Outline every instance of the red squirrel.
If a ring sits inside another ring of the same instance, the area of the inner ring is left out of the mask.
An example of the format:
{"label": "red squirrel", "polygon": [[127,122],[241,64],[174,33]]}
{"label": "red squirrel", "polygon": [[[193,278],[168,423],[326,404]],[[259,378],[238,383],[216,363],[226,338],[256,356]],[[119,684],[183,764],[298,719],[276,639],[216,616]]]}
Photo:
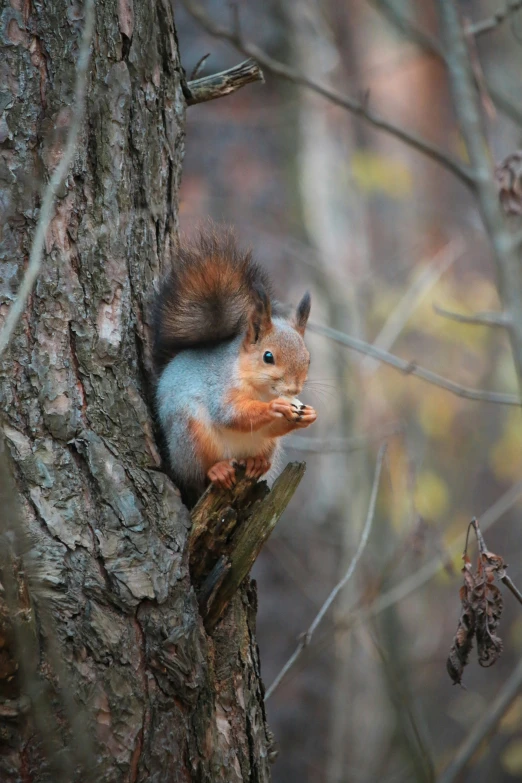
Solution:
{"label": "red squirrel", "polygon": [[156,373],[156,410],[167,448],[171,472],[185,502],[192,506],[210,481],[221,487],[231,488],[236,481],[235,468],[242,465],[248,477],[258,479],[269,471],[278,449],[278,439],[294,430],[307,427],[317,419],[315,410],[297,399],[307,377],[310,357],[303,339],[311,305],[310,294],[306,292],[291,317],[284,317],[273,299],[268,275],[252,260],[251,253],[239,250],[232,232],[212,230],[202,234],[193,244],[182,245],[177,252],[169,272],[161,285],[156,301],[153,323],[154,339],[153,350]]}

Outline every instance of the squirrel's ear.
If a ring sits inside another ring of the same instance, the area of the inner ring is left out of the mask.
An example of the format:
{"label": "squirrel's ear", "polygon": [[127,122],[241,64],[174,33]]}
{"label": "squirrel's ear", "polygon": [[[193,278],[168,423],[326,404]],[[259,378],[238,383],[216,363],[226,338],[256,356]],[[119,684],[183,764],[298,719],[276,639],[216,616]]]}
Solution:
{"label": "squirrel's ear", "polygon": [[245,339],[245,345],[256,343],[258,340],[272,329],[271,312],[271,303],[266,291],[263,287],[260,286],[255,288],[255,299],[253,308],[248,321],[247,332]]}
{"label": "squirrel's ear", "polygon": [[307,290],[297,307],[293,323],[294,327],[303,337],[311,309],[311,297],[309,292]]}

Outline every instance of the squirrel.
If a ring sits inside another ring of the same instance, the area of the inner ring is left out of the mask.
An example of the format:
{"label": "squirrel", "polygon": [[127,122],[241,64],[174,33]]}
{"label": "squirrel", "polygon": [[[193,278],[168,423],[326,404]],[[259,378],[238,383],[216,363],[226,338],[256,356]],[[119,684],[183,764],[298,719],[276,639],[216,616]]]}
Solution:
{"label": "squirrel", "polygon": [[297,399],[307,377],[310,356],[303,339],[311,305],[310,293],[306,292],[291,317],[285,317],[273,297],[269,277],[252,259],[251,253],[239,250],[232,232],[212,229],[201,234],[194,243],[180,246],[156,297],[153,319],[153,360],[156,374],[155,405],[168,456],[170,471],[186,505],[193,506],[209,482],[230,489],[236,481],[235,468],[242,465],[248,478],[259,479],[269,471],[277,454],[279,438],[294,430],[307,427],[317,419],[315,410]]}

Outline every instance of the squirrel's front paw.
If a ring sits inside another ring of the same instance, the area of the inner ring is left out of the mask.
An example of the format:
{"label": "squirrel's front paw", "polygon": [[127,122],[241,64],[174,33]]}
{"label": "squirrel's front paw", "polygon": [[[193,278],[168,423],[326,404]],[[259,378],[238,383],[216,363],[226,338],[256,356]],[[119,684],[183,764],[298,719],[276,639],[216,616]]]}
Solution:
{"label": "squirrel's front paw", "polygon": [[300,417],[297,422],[296,426],[300,428],[305,428],[315,422],[317,418],[317,414],[314,408],[305,404],[304,406],[301,406]]}
{"label": "squirrel's front paw", "polygon": [[316,411],[310,406],[299,403],[295,403],[283,398],[278,398],[270,403],[270,410],[273,412],[274,418],[279,418],[284,417],[287,421],[292,423],[296,427],[306,427],[313,423],[317,417]]}
{"label": "squirrel's front paw", "polygon": [[280,418],[284,418],[288,421],[294,423],[298,421],[301,406],[295,404],[284,398],[278,398],[270,402],[270,410],[274,419]]}

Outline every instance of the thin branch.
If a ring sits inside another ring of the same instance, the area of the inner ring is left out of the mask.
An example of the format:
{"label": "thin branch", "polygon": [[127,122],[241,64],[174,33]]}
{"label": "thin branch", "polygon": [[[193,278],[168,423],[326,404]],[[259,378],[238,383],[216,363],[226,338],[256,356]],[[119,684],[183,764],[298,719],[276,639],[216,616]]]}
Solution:
{"label": "thin branch", "polygon": [[518,255],[513,246],[513,239],[505,223],[492,170],[487,143],[483,133],[480,109],[464,33],[456,3],[452,0],[438,0],[440,21],[445,43],[447,62],[454,105],[476,183],[476,193],[485,227],[494,251],[499,292],[502,303],[511,320],[509,334],[520,390],[522,386],[522,277]]}
{"label": "thin branch", "polygon": [[215,37],[229,41],[237,50],[254,59],[266,70],[279,77],[312,90],[336,105],[367,121],[372,126],[393,136],[414,149],[432,159],[451,172],[469,188],[474,190],[474,181],[467,166],[451,156],[451,155],[425,139],[385,120],[369,109],[367,100],[357,100],[327,87],[307,77],[302,73],[274,59],[256,45],[244,39],[242,35],[221,26],[211,20],[199,3],[189,0],[181,0],[187,11],[207,32]]}
{"label": "thin branch", "polygon": [[512,0],[512,2],[508,3],[504,9],[498,11],[492,16],[481,21],[467,25],[466,32],[471,35],[478,37],[493,30],[501,25],[511,16],[518,11],[522,9],[522,0]]}
{"label": "thin branch", "polygon": [[383,444],[378,453],[375,472],[367,516],[359,544],[354,556],[344,576],[337,584],[326,599],[309,628],[302,636],[294,652],[274,680],[266,692],[265,701],[269,698],[280,684],[287,673],[293,666],[303,651],[310,643],[314,633],[328,611],[333,602],[339,593],[346,585],[351,578],[366,546],[375,514],[375,508],[383,462],[387,446]]}
{"label": "thin branch", "polygon": [[187,98],[187,105],[190,106],[223,97],[233,93],[250,83],[258,81],[264,82],[264,76],[258,64],[253,59],[249,59],[227,70],[215,74],[190,81],[186,84],[192,97]]}
{"label": "thin branch", "polygon": [[[456,240],[451,242],[435,254],[431,261],[422,265],[422,271],[417,275],[388,318],[373,342],[373,346],[383,350],[389,351],[403,330],[414,311],[430,290],[447,270],[464,252],[464,242]],[[367,372],[374,372],[380,364],[367,356],[361,364],[363,369]]]}
{"label": "thin branch", "polygon": [[394,368],[407,375],[412,375],[462,398],[504,405],[520,406],[522,402],[518,396],[496,392],[470,388],[458,384],[418,365],[413,361],[407,361],[361,340],[333,329],[315,324],[309,324],[307,328],[311,331],[324,336],[338,343],[358,352],[372,357]]}
{"label": "thin branch", "polygon": [[204,66],[207,60],[210,56],[210,53],[207,53],[200,57],[200,58],[197,62],[191,73],[190,78],[191,81],[197,79],[199,74]]}
{"label": "thin branch", "polygon": [[446,309],[434,304],[433,308],[436,314],[447,319],[462,323],[473,325],[480,325],[494,327],[508,328],[510,325],[510,318],[504,313],[486,311],[476,313],[472,315],[460,314]]}
{"label": "thin branch", "polygon": [[90,48],[94,27],[94,0],[85,0],[85,20],[78,60],[74,100],[74,109],[65,149],[59,164],[54,171],[44,192],[37,228],[33,241],[28,265],[16,299],[11,306],[0,334],[0,357],[5,350],[24,310],[41,267],[46,236],[54,211],[56,195],[67,175],[75,153],[77,140],[83,116],[90,55]]}
{"label": "thin branch", "polygon": [[494,729],[522,689],[522,659],[497,696],[463,742],[449,766],[438,779],[438,783],[454,783],[460,776],[462,772],[481,743]]}

